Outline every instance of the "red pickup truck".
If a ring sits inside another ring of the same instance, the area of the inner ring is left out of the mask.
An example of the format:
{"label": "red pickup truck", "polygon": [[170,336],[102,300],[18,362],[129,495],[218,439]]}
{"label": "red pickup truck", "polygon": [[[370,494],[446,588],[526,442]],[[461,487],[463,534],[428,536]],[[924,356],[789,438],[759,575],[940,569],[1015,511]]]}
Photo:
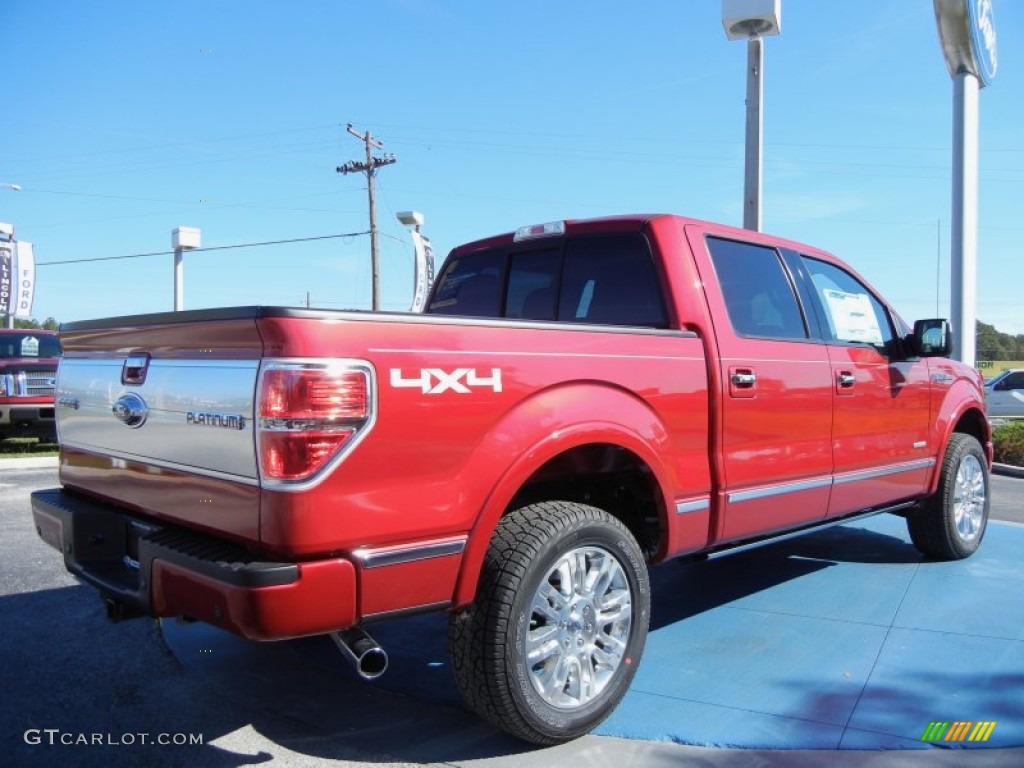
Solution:
{"label": "red pickup truck", "polygon": [[61,488],[33,494],[34,517],[40,536],[62,552],[67,569],[100,590],[112,618],[186,616],[260,641],[328,633],[368,679],[384,671],[388,657],[363,629],[374,620],[422,611],[449,611],[453,675],[470,706],[495,725],[536,743],[556,743],[585,733],[609,713],[627,690],[645,646],[650,602],[647,566],[670,558],[707,554],[885,511],[906,516],[911,541],[930,558],[962,558],[977,550],[986,528],[991,444],[980,375],[949,358],[951,338],[946,320],[920,320],[912,331],[864,280],[832,255],[798,243],[668,214],[550,223],[456,247],[446,260],[423,315],[244,306],[65,324],[58,392]]}

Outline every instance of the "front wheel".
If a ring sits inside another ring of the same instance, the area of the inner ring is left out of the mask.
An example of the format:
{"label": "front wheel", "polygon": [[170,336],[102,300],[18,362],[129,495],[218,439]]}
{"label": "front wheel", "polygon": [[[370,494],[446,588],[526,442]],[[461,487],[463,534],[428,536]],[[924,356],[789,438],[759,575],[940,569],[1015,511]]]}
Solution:
{"label": "front wheel", "polygon": [[640,546],[623,524],[602,510],[570,501],[542,502],[513,511],[501,520],[488,549],[474,605],[450,618],[449,645],[457,685],[469,705],[487,721],[523,739],[540,744],[557,744],[588,732],[610,714],[625,693],[635,673],[647,636],[651,592]]}
{"label": "front wheel", "polygon": [[912,542],[924,554],[937,559],[952,560],[968,557],[978,549],[986,529],[989,512],[989,477],[987,460],[981,445],[973,436],[956,432],[951,438],[943,458],[937,492],[908,514],[907,523]]}

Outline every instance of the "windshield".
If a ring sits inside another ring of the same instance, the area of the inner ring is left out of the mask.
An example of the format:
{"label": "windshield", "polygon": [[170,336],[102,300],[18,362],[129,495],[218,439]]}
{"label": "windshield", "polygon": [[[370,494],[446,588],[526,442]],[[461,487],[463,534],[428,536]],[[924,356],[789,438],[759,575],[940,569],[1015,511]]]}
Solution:
{"label": "windshield", "polygon": [[0,338],[0,359],[27,358],[46,358],[59,357],[61,353],[61,346],[57,337],[49,335],[33,334],[29,332],[22,334],[3,334]]}

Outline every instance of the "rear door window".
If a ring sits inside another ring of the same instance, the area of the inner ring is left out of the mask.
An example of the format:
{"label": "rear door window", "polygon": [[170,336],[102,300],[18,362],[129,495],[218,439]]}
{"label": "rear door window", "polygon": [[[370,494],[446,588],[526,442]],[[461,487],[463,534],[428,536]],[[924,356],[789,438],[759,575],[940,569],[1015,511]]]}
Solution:
{"label": "rear door window", "polygon": [[736,333],[741,336],[790,340],[803,340],[808,338],[808,332],[802,311],[791,281],[775,249],[746,242],[709,237],[707,244],[723,295],[731,324]]}

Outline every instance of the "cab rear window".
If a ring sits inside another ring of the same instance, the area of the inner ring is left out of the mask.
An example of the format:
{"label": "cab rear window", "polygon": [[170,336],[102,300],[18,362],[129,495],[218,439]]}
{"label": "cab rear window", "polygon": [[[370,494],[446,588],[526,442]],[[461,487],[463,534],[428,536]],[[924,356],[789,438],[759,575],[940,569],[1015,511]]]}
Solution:
{"label": "cab rear window", "polygon": [[470,254],[449,261],[445,266],[427,311],[437,314],[664,328],[668,325],[666,307],[659,279],[647,240],[639,234],[576,238],[536,244],[534,248],[497,249]]}
{"label": "cab rear window", "polygon": [[59,340],[55,336],[26,333],[22,334],[14,333],[0,335],[0,359],[31,358],[47,358],[58,357],[62,354]]}

